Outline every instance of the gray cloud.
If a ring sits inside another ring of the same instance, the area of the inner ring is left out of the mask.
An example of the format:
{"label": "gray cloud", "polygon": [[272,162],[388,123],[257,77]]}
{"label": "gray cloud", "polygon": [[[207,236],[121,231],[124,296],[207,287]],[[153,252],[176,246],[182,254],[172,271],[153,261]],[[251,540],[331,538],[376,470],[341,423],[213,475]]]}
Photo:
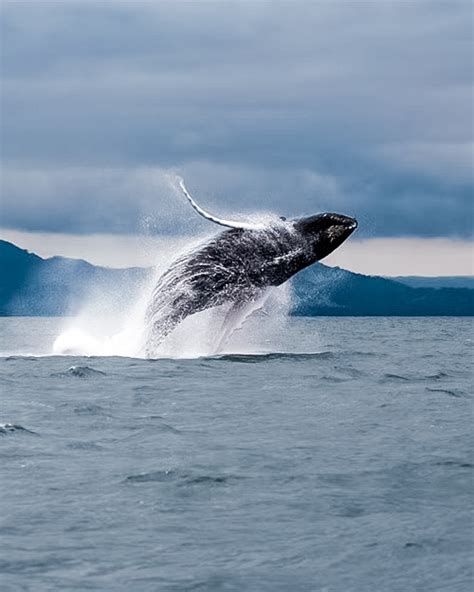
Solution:
{"label": "gray cloud", "polygon": [[362,218],[367,235],[468,236],[471,230],[469,195],[472,191],[472,161],[471,7],[469,2],[420,2],[308,2],[104,3],[5,3],[2,17],[3,125],[3,225],[34,230],[135,232],[140,229],[145,215],[155,215],[155,231],[167,232],[180,227],[182,207],[162,177],[166,168],[179,168],[195,191],[219,211],[269,209],[292,215],[322,209],[339,209]]}

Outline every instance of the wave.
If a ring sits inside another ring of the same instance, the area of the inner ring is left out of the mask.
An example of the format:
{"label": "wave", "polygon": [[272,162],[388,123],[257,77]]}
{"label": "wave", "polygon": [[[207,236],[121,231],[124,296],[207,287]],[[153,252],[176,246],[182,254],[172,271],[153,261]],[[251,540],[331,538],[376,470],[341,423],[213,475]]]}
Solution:
{"label": "wave", "polygon": [[258,363],[276,360],[301,361],[315,359],[324,360],[333,359],[336,355],[332,352],[327,351],[325,352],[318,352],[308,353],[304,352],[300,353],[296,352],[271,352],[263,353],[241,354],[237,353],[233,354],[225,354],[207,357],[202,359],[211,360],[244,363]]}
{"label": "wave", "polygon": [[61,378],[66,377],[89,378],[102,376],[106,376],[105,372],[92,368],[88,366],[72,366],[64,372],[53,373],[49,376],[53,377],[57,377]]}
{"label": "wave", "polygon": [[412,382],[435,381],[440,381],[446,378],[449,378],[449,374],[441,371],[434,374],[428,375],[408,375],[392,373],[385,373],[383,376],[383,381],[397,381]]}
{"label": "wave", "polygon": [[453,390],[446,389],[440,388],[434,388],[426,387],[426,390],[430,392],[437,393],[446,394],[452,397],[457,398],[461,398],[464,396],[463,395]]}
{"label": "wave", "polygon": [[6,435],[16,433],[33,434],[37,433],[24,427],[18,424],[4,423],[6,424],[0,424],[0,435]]}
{"label": "wave", "polygon": [[133,483],[158,483],[173,482],[179,486],[208,486],[225,485],[244,478],[240,476],[225,474],[218,474],[218,475],[190,473],[184,471],[171,469],[172,470],[161,470],[146,472],[127,476],[124,482]]}
{"label": "wave", "polygon": [[[11,356],[2,360],[7,361],[37,361],[41,359],[57,359],[73,357],[79,360],[95,361],[119,359],[130,363],[127,365],[136,365],[137,363],[152,364],[169,361],[225,362],[244,363],[261,363],[276,360],[301,361],[314,359],[323,360],[338,359],[342,354],[330,351],[312,352],[267,351],[263,352],[239,353],[228,353],[204,355],[164,355],[158,358],[146,358],[114,355],[108,356],[87,355],[75,356],[68,354],[60,355],[56,354],[35,356]],[[86,366],[72,366],[64,371],[51,373],[50,377],[61,378],[73,377],[80,378],[89,378],[103,376],[107,376],[106,372]],[[353,369],[347,369],[337,368],[344,373],[349,373],[354,377],[360,375],[360,371]],[[155,388],[149,387],[153,392]]]}

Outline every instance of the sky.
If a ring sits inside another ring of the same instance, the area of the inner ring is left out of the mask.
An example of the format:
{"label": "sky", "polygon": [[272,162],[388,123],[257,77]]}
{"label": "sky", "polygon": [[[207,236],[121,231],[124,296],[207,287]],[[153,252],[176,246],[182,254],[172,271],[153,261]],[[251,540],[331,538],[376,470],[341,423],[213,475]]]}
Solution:
{"label": "sky", "polygon": [[358,232],[327,261],[360,272],[388,275],[465,275],[473,273],[473,25],[471,0],[286,1],[108,2],[64,0],[56,3],[1,2],[1,191],[0,236],[45,256],[57,253],[108,265],[150,264],[155,248],[186,243],[186,239],[219,230],[197,217],[170,183],[170,175],[180,173],[200,204],[218,215],[252,215],[270,211],[289,217],[329,210],[355,216],[359,222]]}

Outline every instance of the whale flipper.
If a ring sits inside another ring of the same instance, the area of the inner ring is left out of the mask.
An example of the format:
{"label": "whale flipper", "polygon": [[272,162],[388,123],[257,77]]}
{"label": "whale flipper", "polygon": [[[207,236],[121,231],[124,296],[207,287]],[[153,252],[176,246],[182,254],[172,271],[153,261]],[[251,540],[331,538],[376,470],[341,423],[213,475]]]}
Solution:
{"label": "whale flipper", "polygon": [[255,314],[265,309],[265,305],[271,293],[271,289],[266,289],[257,294],[254,298],[248,301],[234,303],[228,311],[222,324],[221,331],[221,336],[216,346],[215,353],[219,353],[228,340],[234,332],[241,330],[249,318]]}
{"label": "whale flipper", "polygon": [[184,195],[195,211],[203,217],[215,223],[225,227],[248,230],[262,230],[266,228],[264,224],[227,220],[219,218],[207,212],[197,204],[188,191],[182,178],[178,178],[178,184]]}

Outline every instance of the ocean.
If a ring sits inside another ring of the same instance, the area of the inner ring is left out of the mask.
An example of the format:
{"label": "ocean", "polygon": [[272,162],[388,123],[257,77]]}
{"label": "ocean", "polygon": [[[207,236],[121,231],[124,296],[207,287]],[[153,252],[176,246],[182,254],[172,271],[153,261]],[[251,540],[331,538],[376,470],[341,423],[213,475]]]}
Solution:
{"label": "ocean", "polygon": [[459,318],[288,318],[280,326],[277,338],[265,337],[259,349],[235,345],[232,353],[213,355],[175,355],[154,360],[126,357],[50,355],[66,320],[45,318],[0,318],[0,383],[1,387],[0,434],[0,567],[2,592],[79,591],[380,592],[471,592],[473,581],[473,492],[472,319]]}

